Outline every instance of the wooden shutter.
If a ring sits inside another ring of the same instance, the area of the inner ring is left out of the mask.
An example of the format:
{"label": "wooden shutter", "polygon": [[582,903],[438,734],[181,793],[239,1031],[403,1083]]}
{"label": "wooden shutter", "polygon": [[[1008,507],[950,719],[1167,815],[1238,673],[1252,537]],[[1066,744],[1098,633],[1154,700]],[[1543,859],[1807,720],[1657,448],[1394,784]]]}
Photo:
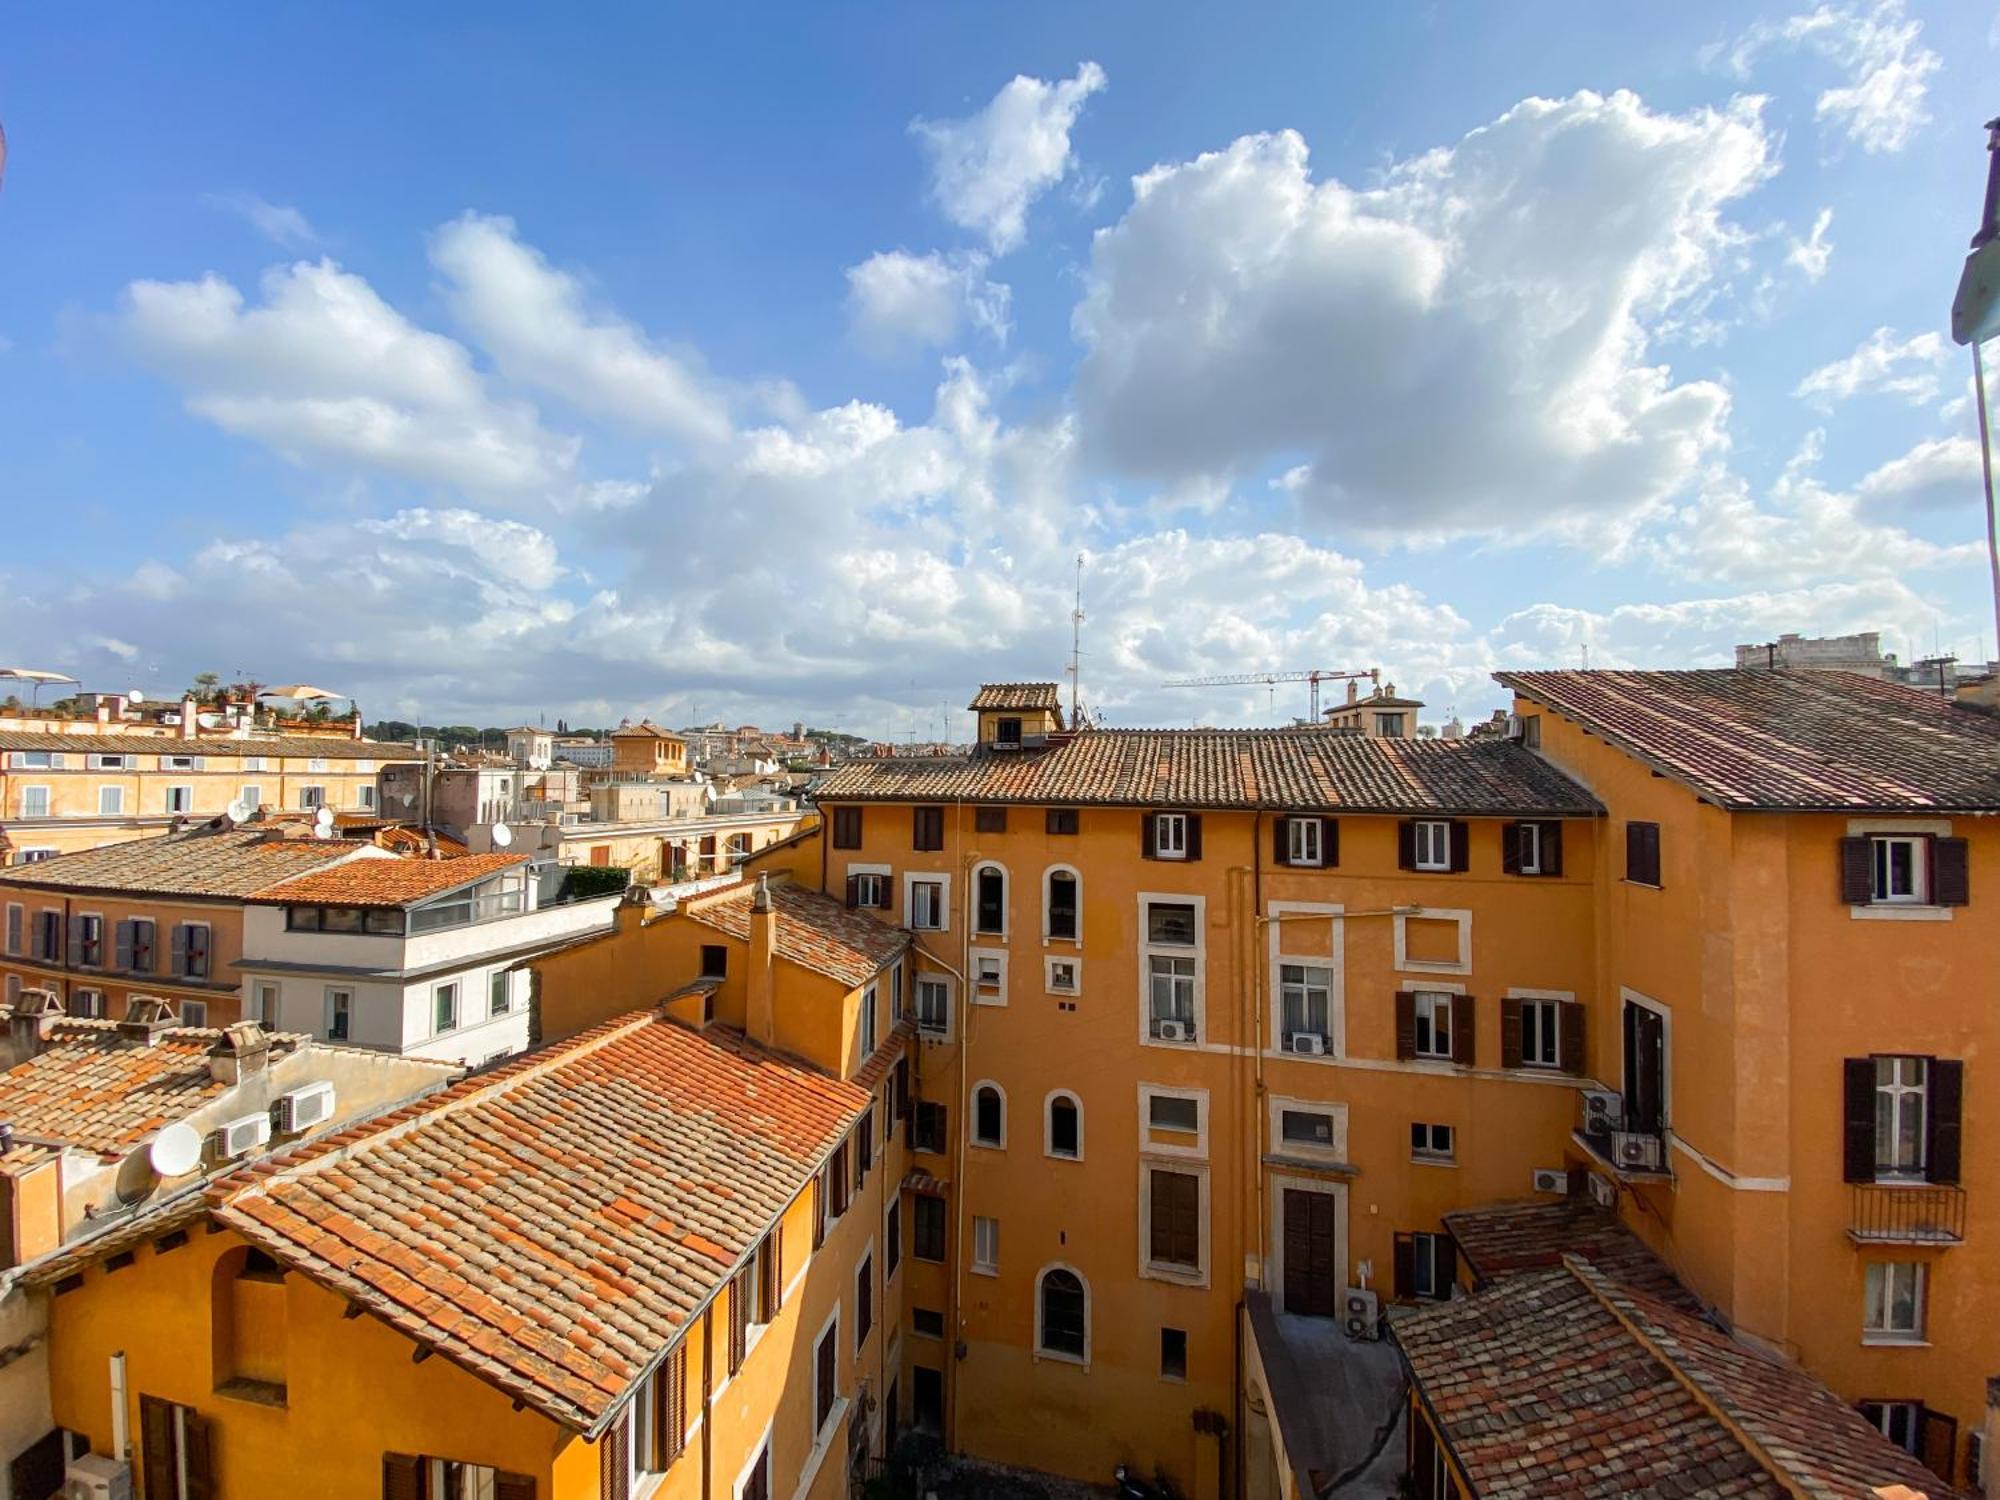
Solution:
{"label": "wooden shutter", "polygon": [[1923,1463],[1948,1484],[1954,1480],[1958,1425],[1955,1418],[1924,1406],[1919,1413],[1918,1455]]}
{"label": "wooden shutter", "polygon": [[535,1480],[530,1476],[500,1471],[495,1474],[494,1488],[495,1500],[535,1500],[536,1488]]}
{"label": "wooden shutter", "polygon": [[1329,868],[1337,866],[1339,862],[1339,821],[1334,818],[1326,817],[1320,819],[1321,827],[1321,852],[1323,865]]}
{"label": "wooden shutter", "polygon": [[813,1230],[812,1249],[817,1252],[824,1244],[827,1217],[825,1209],[823,1175],[816,1174],[811,1183],[812,1213]]}
{"label": "wooden shutter", "polygon": [[186,1481],[183,1500],[214,1500],[216,1489],[212,1451],[212,1435],[209,1421],[190,1408],[182,1408],[182,1458]]}
{"label": "wooden shutter", "polygon": [[1398,866],[1404,870],[1414,870],[1416,866],[1415,837],[1415,820],[1405,819],[1398,823]]}
{"label": "wooden shutter", "polygon": [[1006,832],[1007,824],[1007,809],[1003,806],[980,806],[975,809],[975,831],[990,833]]}
{"label": "wooden shutter", "polygon": [[1408,1298],[1414,1295],[1415,1277],[1415,1244],[1413,1234],[1397,1233],[1393,1236],[1393,1293],[1398,1299]]}
{"label": "wooden shutter", "polygon": [[1543,875],[1553,877],[1562,875],[1562,846],[1563,824],[1552,821],[1541,824],[1541,863]]}
{"label": "wooden shutter", "polygon": [[1199,1265],[1199,1180],[1190,1175],[1163,1169],[1154,1169],[1150,1172],[1152,1199],[1151,1232],[1151,1258],[1159,1263],[1190,1266]]}
{"label": "wooden shutter", "polygon": [[1415,993],[1408,991],[1397,991],[1395,997],[1395,1032],[1396,1058],[1409,1061],[1415,1057]]}
{"label": "wooden shutter", "polygon": [[116,969],[129,972],[133,966],[134,940],[134,924],[130,919],[117,921],[115,929],[115,946],[114,961]]}
{"label": "wooden shutter", "polygon": [[1454,995],[1451,999],[1452,1031],[1452,1060],[1459,1065],[1473,1066],[1476,1056],[1476,1010],[1474,997],[1467,995]]}
{"label": "wooden shutter", "polygon": [[765,1265],[760,1285],[762,1304],[759,1311],[759,1321],[766,1323],[774,1321],[782,1302],[784,1287],[783,1244],[783,1227],[781,1223],[774,1226],[766,1240],[762,1253]]}
{"label": "wooden shutter", "polygon": [[1936,838],[1931,841],[1932,867],[1932,899],[1934,904],[1944,906],[1966,905],[1969,901],[1969,862],[1967,841],[1962,838]]}
{"label": "wooden shutter", "polygon": [[84,935],[84,919],[80,916],[70,916],[68,923],[68,954],[72,965],[81,964],[85,952]]}
{"label": "wooden shutter", "polygon": [[1199,814],[1189,813],[1185,815],[1185,837],[1186,859],[1191,862],[1202,858],[1202,820]]}
{"label": "wooden shutter", "polygon": [[1449,870],[1456,873],[1465,872],[1469,867],[1469,826],[1459,820],[1452,820],[1447,823],[1449,850]]}
{"label": "wooden shutter", "polygon": [[1573,1075],[1583,1075],[1586,1071],[1586,1006],[1580,1002],[1565,1001],[1558,1004],[1559,1024],[1560,1064],[1563,1071]]}
{"label": "wooden shutter", "polygon": [[1842,904],[1861,905],[1871,902],[1873,896],[1871,842],[1867,837],[1844,837],[1838,840],[1840,891]]}
{"label": "wooden shutter", "polygon": [[599,1443],[601,1466],[600,1500],[628,1500],[629,1454],[629,1412],[620,1415],[614,1425],[606,1431]]}
{"label": "wooden shutter", "polygon": [[686,1397],[687,1351],[684,1341],[669,1356],[664,1372],[654,1381],[658,1404],[654,1423],[662,1469],[670,1466],[684,1451],[686,1431]]}
{"label": "wooden shutter", "polygon": [[1441,1299],[1448,1296],[1457,1279],[1457,1247],[1454,1239],[1447,1234],[1439,1234],[1432,1237],[1434,1260],[1434,1291]]}
{"label": "wooden shutter", "polygon": [[730,1288],[730,1312],[728,1334],[728,1370],[733,1376],[740,1368],[746,1352],[749,1317],[749,1271],[740,1271],[732,1280]]}
{"label": "wooden shutter", "polygon": [[1517,875],[1521,873],[1521,849],[1523,824],[1516,822],[1502,824],[1502,873]]}
{"label": "wooden shutter", "polygon": [[1156,816],[1151,813],[1142,813],[1140,822],[1141,852],[1143,859],[1157,859]]}
{"label": "wooden shutter", "polygon": [[1286,816],[1278,816],[1273,821],[1273,862],[1279,866],[1287,866],[1291,864],[1290,852],[1289,829],[1293,820]]}
{"label": "wooden shutter", "polygon": [[1522,1066],[1523,1039],[1522,1034],[1522,1001],[1516,998],[1508,997],[1502,999],[1501,1023],[1502,1058],[1501,1066],[1506,1069],[1516,1069]]}
{"label": "wooden shutter", "polygon": [[1875,1070],[1873,1058],[1847,1058],[1843,1062],[1843,1177],[1849,1183],[1874,1181],[1876,1167]]}
{"label": "wooden shutter", "polygon": [[422,1460],[414,1455],[384,1452],[382,1459],[382,1500],[422,1500]]}
{"label": "wooden shutter", "polygon": [[141,1470],[145,1500],[174,1500],[177,1478],[173,1436],[173,1405],[160,1398],[141,1393],[139,1400],[141,1451]]}
{"label": "wooden shutter", "polygon": [[1961,1061],[1932,1059],[1928,1068],[1926,1179],[1934,1183],[1955,1184],[1960,1181],[1961,1159],[1963,1065]]}
{"label": "wooden shutter", "polygon": [[845,881],[845,906],[849,909],[855,909],[859,904],[859,896],[860,880],[858,876],[848,875]]}
{"label": "wooden shutter", "polygon": [[836,1219],[846,1212],[848,1206],[847,1143],[843,1141],[835,1150],[828,1169],[829,1185],[831,1192],[830,1217]]}
{"label": "wooden shutter", "polygon": [[189,928],[187,924],[177,924],[172,928],[171,941],[171,973],[177,975],[185,975],[189,941]]}

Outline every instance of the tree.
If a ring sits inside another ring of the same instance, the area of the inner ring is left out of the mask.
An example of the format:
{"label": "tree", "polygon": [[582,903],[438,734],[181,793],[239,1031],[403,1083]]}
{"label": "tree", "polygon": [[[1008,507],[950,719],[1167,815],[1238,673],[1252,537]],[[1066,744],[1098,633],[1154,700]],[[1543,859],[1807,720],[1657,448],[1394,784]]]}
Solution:
{"label": "tree", "polygon": [[212,671],[205,671],[196,675],[186,696],[193,698],[197,703],[210,703],[216,700],[221,681],[219,674]]}

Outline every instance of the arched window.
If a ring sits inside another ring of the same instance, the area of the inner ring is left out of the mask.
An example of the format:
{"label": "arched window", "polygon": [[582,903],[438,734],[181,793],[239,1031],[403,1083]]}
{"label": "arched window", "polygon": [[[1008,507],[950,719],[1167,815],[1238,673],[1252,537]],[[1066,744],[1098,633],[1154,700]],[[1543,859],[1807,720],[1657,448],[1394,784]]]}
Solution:
{"label": "arched window", "polygon": [[1050,868],[1045,877],[1044,927],[1046,937],[1070,940],[1080,940],[1080,878],[1075,870],[1063,866]]}
{"label": "arched window", "polygon": [[1085,1284],[1077,1273],[1067,1267],[1055,1266],[1043,1270],[1038,1282],[1036,1348],[1041,1355],[1080,1361],[1088,1360],[1089,1342],[1088,1294]]}
{"label": "arched window", "polygon": [[284,1268],[265,1252],[253,1247],[241,1246],[224,1253],[215,1264],[211,1291],[212,1355],[217,1387],[282,1402],[285,1396],[287,1353],[287,1293]]}
{"label": "arched window", "polygon": [[1003,1091],[997,1084],[986,1082],[976,1085],[973,1092],[973,1140],[975,1144],[997,1148],[1005,1145],[1005,1099]]}
{"label": "arched window", "polygon": [[1058,1090],[1048,1097],[1045,1146],[1045,1153],[1052,1157],[1075,1160],[1082,1157],[1082,1119],[1080,1103],[1074,1095]]}
{"label": "arched window", "polygon": [[981,865],[974,873],[974,931],[981,934],[1002,935],[1006,932],[1007,883],[1005,870],[1000,865]]}

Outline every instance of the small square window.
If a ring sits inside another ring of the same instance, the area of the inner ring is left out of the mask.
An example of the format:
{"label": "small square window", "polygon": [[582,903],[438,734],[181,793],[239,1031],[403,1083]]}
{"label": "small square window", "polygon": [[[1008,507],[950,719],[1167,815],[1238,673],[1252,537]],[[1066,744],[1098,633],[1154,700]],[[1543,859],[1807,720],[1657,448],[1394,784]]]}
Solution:
{"label": "small square window", "polygon": [[1046,832],[1051,835],[1074,835],[1078,833],[1079,816],[1077,808],[1049,808],[1046,813]]}
{"label": "small square window", "polygon": [[701,946],[701,963],[700,976],[706,978],[726,978],[728,951],[727,945],[705,944]]}
{"label": "small square window", "polygon": [[973,1241],[972,1268],[976,1271],[997,1275],[998,1267],[1000,1226],[997,1218],[985,1216],[973,1216]]}
{"label": "small square window", "polygon": [[1200,1127],[1200,1101],[1196,1098],[1174,1095],[1154,1094],[1149,1096],[1148,1118],[1151,1129],[1197,1134]]}
{"label": "small square window", "polygon": [[1079,987],[1079,965],[1075,959],[1049,959],[1047,966],[1047,988],[1052,992],[1062,994],[1075,994]]}
{"label": "small square window", "polygon": [[919,1307],[912,1307],[912,1327],[914,1332],[925,1337],[942,1338],[944,1331],[944,1315],[941,1310]]}
{"label": "small square window", "polygon": [[1188,825],[1186,815],[1178,813],[1163,813],[1154,815],[1154,853],[1161,859],[1186,859],[1188,855]]}
{"label": "small square window", "polygon": [[1288,863],[1299,866],[1318,866],[1322,864],[1322,823],[1318,817],[1295,817],[1286,820]]}
{"label": "small square window", "polygon": [[1417,1057],[1448,1060],[1453,1056],[1452,1037],[1452,995],[1440,992],[1417,992],[1414,997],[1415,1031],[1415,1053]]}
{"label": "small square window", "polygon": [[1454,1131],[1451,1125],[1430,1123],[1413,1123],[1411,1127],[1411,1147],[1413,1157],[1420,1160],[1446,1161],[1454,1158]]}
{"label": "small square window", "polygon": [[981,806],[975,809],[975,831],[983,833],[1005,833],[1007,826],[1007,809],[1003,806]]}
{"label": "small square window", "polygon": [[1873,1341],[1897,1341],[1918,1342],[1924,1338],[1925,1319],[1926,1266],[1917,1262],[1874,1262],[1865,1267],[1864,1334]]}
{"label": "small square window", "polygon": [[1330,1150],[1334,1143],[1334,1119],[1330,1113],[1287,1108],[1281,1111],[1281,1135],[1285,1142]]}
{"label": "small square window", "polygon": [[1414,867],[1423,871],[1449,871],[1451,867],[1451,825],[1447,821],[1421,820],[1414,823]]}
{"label": "small square window", "polygon": [[1161,1342],[1160,1372],[1163,1379],[1184,1380],[1187,1375],[1187,1334],[1185,1330],[1171,1327],[1161,1327]]}

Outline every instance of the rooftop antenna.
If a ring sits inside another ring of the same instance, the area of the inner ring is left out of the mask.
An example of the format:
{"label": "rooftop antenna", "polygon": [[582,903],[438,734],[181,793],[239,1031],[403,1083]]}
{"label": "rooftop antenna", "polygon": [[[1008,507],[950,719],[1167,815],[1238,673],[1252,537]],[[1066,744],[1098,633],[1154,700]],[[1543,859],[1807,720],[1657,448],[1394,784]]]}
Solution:
{"label": "rooftop antenna", "polygon": [[1076,577],[1074,603],[1071,614],[1072,626],[1072,660],[1067,672],[1071,678],[1071,701],[1070,724],[1072,729],[1078,727],[1080,680],[1080,628],[1086,616],[1081,603],[1081,582],[1085,558],[1080,552],[1076,559]]}

